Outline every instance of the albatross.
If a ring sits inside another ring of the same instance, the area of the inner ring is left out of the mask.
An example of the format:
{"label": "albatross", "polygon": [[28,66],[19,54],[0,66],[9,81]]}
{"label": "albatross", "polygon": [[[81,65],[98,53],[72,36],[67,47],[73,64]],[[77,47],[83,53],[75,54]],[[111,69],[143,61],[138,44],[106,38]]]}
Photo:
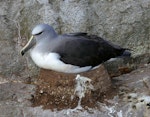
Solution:
{"label": "albatross", "polygon": [[30,39],[26,45],[22,48],[21,52],[22,56],[28,51],[30,50],[30,55],[34,63],[41,68],[52,70],[59,72],[68,73],[79,73],[94,69],[102,63],[112,58],[120,57],[125,56],[130,56],[130,51],[127,49],[111,43],[109,41],[102,39],[102,38],[95,35],[89,35],[86,33],[78,32],[80,33],[73,33],[58,35],[52,26],[51,26],[47,24],[40,24],[34,27],[32,31],[32,35]]}

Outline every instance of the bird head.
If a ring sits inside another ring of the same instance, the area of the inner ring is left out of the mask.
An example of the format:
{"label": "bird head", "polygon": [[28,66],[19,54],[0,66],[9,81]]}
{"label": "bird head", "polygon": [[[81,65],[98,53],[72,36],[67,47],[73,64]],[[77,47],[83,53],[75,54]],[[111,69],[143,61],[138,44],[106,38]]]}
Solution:
{"label": "bird head", "polygon": [[41,24],[37,25],[37,26],[33,28],[32,32],[32,36],[31,37],[25,46],[22,48],[21,53],[22,56],[29,50],[33,47],[34,47],[34,45],[44,42],[44,40],[50,40],[54,38],[56,35],[57,37],[57,35],[54,29],[50,25],[46,24]]}

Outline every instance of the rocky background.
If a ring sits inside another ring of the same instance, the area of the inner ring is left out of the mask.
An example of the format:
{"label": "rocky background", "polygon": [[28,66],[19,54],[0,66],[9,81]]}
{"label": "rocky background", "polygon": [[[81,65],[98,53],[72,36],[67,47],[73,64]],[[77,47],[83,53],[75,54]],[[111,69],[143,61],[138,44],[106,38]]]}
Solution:
{"label": "rocky background", "polygon": [[[1,106],[1,114],[7,117],[12,116],[12,112],[15,117],[19,117],[24,116],[29,117],[33,114],[35,117],[34,109],[29,109],[20,110],[19,106],[24,107],[31,104],[27,100],[32,98],[32,94],[33,94],[35,90],[35,86],[30,84],[28,85],[21,83],[26,81],[31,77],[36,77],[39,72],[39,70],[33,63],[29,56],[22,57],[20,54],[21,49],[29,39],[32,28],[36,25],[40,23],[47,23],[51,25],[56,29],[59,34],[65,33],[76,32],[87,32],[90,34],[95,34],[122,46],[123,47],[130,48],[132,51],[132,56],[136,58],[141,62],[145,60],[147,65],[150,61],[149,57],[150,50],[150,0],[135,0],[137,1],[129,0],[6,0],[0,0],[0,50],[1,54],[0,61],[0,94],[1,104],[6,106]],[[3,111],[5,109],[9,110],[8,113]],[[11,106],[7,106],[7,105],[8,101]],[[16,111],[11,110],[11,108],[15,109]],[[46,114],[42,116],[47,117]],[[149,70],[149,66],[147,69]],[[30,113],[26,113],[30,111]]]}
{"label": "rocky background", "polygon": [[100,36],[124,47],[129,48],[133,50],[133,54],[136,55],[142,54],[150,51],[150,36],[149,38],[150,32],[150,0],[139,0],[135,1],[131,0],[94,0],[96,1],[90,0],[12,0],[14,1],[8,0],[6,1],[2,0],[0,2],[0,40],[1,60],[0,62],[1,66],[0,70],[2,74],[9,75],[13,75],[14,73],[23,74],[23,73],[28,62],[28,67],[31,68],[30,61],[20,56],[20,50],[30,37],[30,32],[34,26],[40,23],[47,23],[51,25],[56,29],[58,33],[81,32],[87,32],[91,34],[95,34]]}

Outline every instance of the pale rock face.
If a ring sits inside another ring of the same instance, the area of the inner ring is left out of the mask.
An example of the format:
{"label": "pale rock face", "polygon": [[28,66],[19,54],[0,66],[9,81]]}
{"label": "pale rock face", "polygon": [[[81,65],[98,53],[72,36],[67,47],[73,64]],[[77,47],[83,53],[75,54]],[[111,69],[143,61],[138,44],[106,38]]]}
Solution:
{"label": "pale rock face", "polygon": [[[39,0],[14,0],[12,1],[0,1],[0,41],[1,47],[0,45],[1,54],[0,63],[1,67],[0,70],[2,74],[6,75],[10,75],[16,72],[20,74],[21,70],[22,75],[26,73],[27,69],[30,70],[30,68],[35,67],[30,58],[26,57],[21,57],[19,53],[22,47],[27,41],[30,36],[32,28],[36,25],[40,23],[47,23],[53,26],[58,33],[81,32],[87,32],[91,34],[95,34],[114,42],[115,43],[133,50],[133,55],[140,55],[138,54],[149,52],[150,40],[149,36],[150,34],[149,26],[150,24],[150,16],[149,12],[150,0],[134,1],[130,1],[126,0],[122,1],[115,0],[111,1],[99,0],[94,1],[92,0]],[[33,74],[37,72],[32,71]]]}

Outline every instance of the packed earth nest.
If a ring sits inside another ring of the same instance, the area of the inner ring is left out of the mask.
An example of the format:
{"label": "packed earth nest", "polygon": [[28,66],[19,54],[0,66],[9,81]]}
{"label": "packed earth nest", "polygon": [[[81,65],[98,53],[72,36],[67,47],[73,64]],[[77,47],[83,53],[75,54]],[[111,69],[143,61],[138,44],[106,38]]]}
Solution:
{"label": "packed earth nest", "polygon": [[81,97],[81,103],[82,107],[86,108],[87,107],[91,107],[91,108],[95,107],[97,102],[103,100],[104,97],[105,99],[108,93],[111,97],[110,89],[112,89],[111,82],[110,78],[106,70],[102,64],[100,67],[94,70],[87,72],[79,74],[65,74],[43,69],[41,69],[40,74],[36,82],[37,87],[36,94],[32,99],[33,105],[33,106],[37,106],[42,105],[44,108],[49,109],[58,109],[74,108],[78,106]]}

